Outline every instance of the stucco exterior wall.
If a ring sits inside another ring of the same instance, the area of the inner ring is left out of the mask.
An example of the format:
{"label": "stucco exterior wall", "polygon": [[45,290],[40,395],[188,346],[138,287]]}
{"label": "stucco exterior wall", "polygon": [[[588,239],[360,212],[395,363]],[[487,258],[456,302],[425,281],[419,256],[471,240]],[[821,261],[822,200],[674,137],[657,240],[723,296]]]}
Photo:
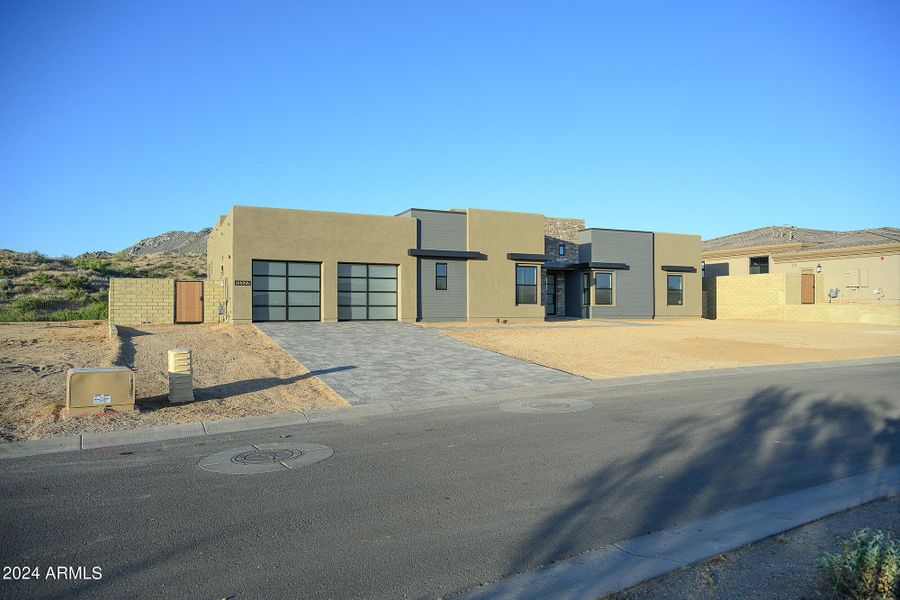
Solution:
{"label": "stucco exterior wall", "polygon": [[[702,315],[702,289],[700,255],[701,245],[700,235],[654,233],[655,318],[688,317],[696,318]],[[679,306],[667,306],[667,278],[669,274],[683,276],[683,304]],[[667,265],[674,266],[691,266],[696,269],[696,273],[671,273],[663,271],[662,267]]]}
{"label": "stucco exterior wall", "polygon": [[[813,272],[818,264],[822,267],[821,275],[824,289],[837,289],[841,291],[836,301],[847,303],[871,303],[900,302],[900,254],[886,255],[801,259],[776,257],[772,271],[776,273],[799,273],[805,271]],[[858,287],[849,285],[856,282],[849,273],[854,268],[862,271]],[[877,288],[883,289],[884,293],[881,300],[872,292]]]}
{"label": "stucco exterior wall", "polygon": [[716,278],[714,287],[715,317],[721,319],[744,319],[868,323],[900,325],[900,304],[892,303],[873,304],[829,302],[824,293],[826,289],[821,275],[816,276],[816,304],[800,304],[801,273],[772,273],[767,274],[722,277]]}
{"label": "stucco exterior wall", "polygon": [[326,322],[337,322],[337,263],[366,263],[398,265],[398,316],[400,321],[415,322],[417,312],[416,291],[416,259],[408,255],[408,250],[416,247],[417,221],[407,216],[394,217],[299,210],[236,206],[232,208],[233,226],[233,274],[227,287],[231,300],[231,318],[235,323],[252,322],[252,295],[250,286],[234,286],[234,280],[252,281],[252,259],[321,262],[321,319]]}
{"label": "stucco exterior wall", "polygon": [[473,260],[468,262],[467,277],[468,298],[467,303],[468,320],[473,321],[484,321],[502,319],[513,321],[540,320],[544,318],[543,296],[538,288],[538,304],[516,305],[515,264],[532,264],[538,268],[537,284],[540,284],[540,263],[516,262],[507,258],[508,253],[544,254],[544,216],[539,214],[506,212],[476,209],[467,209],[467,250],[479,251],[487,255],[487,260]]}
{"label": "stucco exterior wall", "polygon": [[[838,249],[828,252],[790,252],[771,254],[764,250],[732,256],[704,256],[707,277],[749,275],[749,257],[754,256],[770,256],[769,273],[790,273],[813,272],[820,264],[823,290],[837,289],[841,292],[836,300],[846,303],[870,303],[875,304],[900,303],[900,249],[871,247],[856,249]],[[857,282],[850,275],[855,268],[860,270],[859,286],[850,285]],[[879,287],[884,293],[878,296],[873,293]]]}
{"label": "stucco exterior wall", "polygon": [[223,302],[225,311],[224,316],[225,320],[231,320],[231,293],[233,281],[233,214],[230,210],[226,215],[220,216],[207,241],[207,276],[208,280],[224,281],[224,287],[220,286],[221,302]]}

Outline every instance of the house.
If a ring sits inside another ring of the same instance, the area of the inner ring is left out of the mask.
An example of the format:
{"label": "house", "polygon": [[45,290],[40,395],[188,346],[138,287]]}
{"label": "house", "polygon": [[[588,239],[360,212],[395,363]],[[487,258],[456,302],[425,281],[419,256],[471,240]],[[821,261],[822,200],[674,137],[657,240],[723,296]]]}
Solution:
{"label": "house", "polygon": [[803,274],[808,287],[819,281],[822,289],[807,289],[807,303],[814,303],[816,296],[821,295],[828,301],[840,303],[877,303],[884,304],[900,302],[900,229],[891,227],[850,231],[833,231],[801,228],[790,226],[770,226],[703,241],[701,246],[705,278],[714,278],[724,276],[765,274],[770,273]]}
{"label": "house", "polygon": [[384,320],[415,321],[530,321],[564,317],[591,318],[656,318],[699,317],[701,313],[700,237],[693,235],[587,228],[581,219],[554,219],[540,214],[474,209],[433,210],[412,208],[393,216],[384,216],[242,206],[235,206],[218,220],[208,240],[208,280],[222,289],[217,312],[228,322]]}

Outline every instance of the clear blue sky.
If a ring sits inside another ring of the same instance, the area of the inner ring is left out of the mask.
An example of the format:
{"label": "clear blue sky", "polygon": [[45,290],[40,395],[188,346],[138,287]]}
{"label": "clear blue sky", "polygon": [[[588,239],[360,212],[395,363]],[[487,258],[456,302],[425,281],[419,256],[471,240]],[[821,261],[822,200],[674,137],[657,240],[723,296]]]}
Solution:
{"label": "clear blue sky", "polygon": [[392,2],[4,1],[0,5],[0,247],[70,255],[97,249],[118,250],[143,237],[174,229],[200,229],[234,203],[394,215],[405,208],[480,207],[586,218],[588,226],[701,233],[706,238],[769,224],[848,229],[900,224],[900,5],[899,1],[597,2]]}

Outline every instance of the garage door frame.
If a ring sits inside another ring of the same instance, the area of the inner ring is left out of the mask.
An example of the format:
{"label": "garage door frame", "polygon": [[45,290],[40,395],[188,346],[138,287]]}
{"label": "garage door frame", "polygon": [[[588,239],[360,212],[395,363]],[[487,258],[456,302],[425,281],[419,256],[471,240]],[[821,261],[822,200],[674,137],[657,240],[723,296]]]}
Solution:
{"label": "garage door frame", "polygon": [[[337,264],[338,272],[338,321],[399,321],[399,266],[395,264],[381,263],[363,263],[341,262]],[[341,318],[341,308],[365,309],[366,318]],[[394,309],[394,318],[369,318],[372,308]],[[372,294],[394,294],[394,304],[372,304]],[[365,294],[365,304],[353,303],[348,304],[341,301],[342,294],[351,295]],[[372,267],[393,267],[393,277],[375,276],[371,275],[371,268]],[[385,289],[371,290],[371,283],[373,281],[394,281],[393,290]],[[365,289],[353,288],[352,281],[365,281]],[[365,267],[365,275],[354,275],[354,266],[359,273],[359,267]],[[342,281],[351,285],[349,289],[341,290]],[[342,267],[350,267],[349,271],[342,269]]]}
{"label": "garage door frame", "polygon": [[[318,261],[307,261],[272,259],[252,259],[251,266],[252,283],[251,294],[251,317],[253,322],[310,322],[321,321],[322,311],[321,307],[322,299],[321,285],[322,275],[322,263]],[[285,265],[284,275],[257,275],[252,267],[257,263],[280,263]],[[256,292],[283,292],[285,296],[285,304],[256,304],[255,297]],[[285,308],[285,319],[257,319],[253,314],[255,308]],[[318,304],[290,304],[289,299],[291,291],[305,293],[318,293]],[[284,279],[284,289],[279,289],[258,289],[256,283],[258,277],[277,278]],[[290,275],[290,264],[315,265],[318,270],[318,275],[314,276],[308,275]],[[290,279],[317,280],[318,284],[316,290],[290,290]],[[290,319],[290,308],[313,308],[317,309],[316,318],[302,319]]]}

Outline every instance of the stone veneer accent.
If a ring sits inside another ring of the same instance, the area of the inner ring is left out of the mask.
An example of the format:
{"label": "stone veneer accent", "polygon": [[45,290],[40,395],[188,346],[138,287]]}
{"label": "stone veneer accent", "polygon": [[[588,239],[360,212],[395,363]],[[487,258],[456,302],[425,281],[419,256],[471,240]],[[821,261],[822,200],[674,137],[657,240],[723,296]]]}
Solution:
{"label": "stone veneer accent", "polygon": [[[578,233],[585,228],[585,221],[580,219],[545,217],[544,225],[545,247],[545,254],[552,256],[554,261],[575,263],[579,261]],[[565,285],[563,280],[562,285],[557,281],[557,294],[556,303],[558,315],[564,315],[565,305]],[[546,281],[546,274],[542,271],[542,280],[543,300],[545,307],[547,290]],[[565,256],[560,256],[558,250],[561,243],[565,244]]]}

